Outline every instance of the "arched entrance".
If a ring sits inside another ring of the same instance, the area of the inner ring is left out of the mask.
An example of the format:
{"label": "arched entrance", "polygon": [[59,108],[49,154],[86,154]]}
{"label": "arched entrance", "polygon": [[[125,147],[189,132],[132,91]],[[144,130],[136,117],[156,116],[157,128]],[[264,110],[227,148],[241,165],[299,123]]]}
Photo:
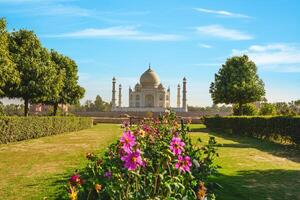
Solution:
{"label": "arched entrance", "polygon": [[145,97],[145,107],[154,107],[154,96],[150,94],[147,94]]}

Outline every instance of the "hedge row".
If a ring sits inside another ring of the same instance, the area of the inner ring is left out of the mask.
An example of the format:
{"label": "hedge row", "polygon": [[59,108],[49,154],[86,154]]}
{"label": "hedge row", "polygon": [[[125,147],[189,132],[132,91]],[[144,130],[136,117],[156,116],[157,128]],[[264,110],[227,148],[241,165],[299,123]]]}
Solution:
{"label": "hedge row", "polygon": [[92,119],[87,117],[40,117],[34,116],[36,117],[0,117],[0,143],[6,143],[18,141],[46,136],[58,134],[66,132],[76,131],[92,127]]}
{"label": "hedge row", "polygon": [[234,134],[245,135],[262,139],[280,139],[286,142],[291,142],[295,144],[300,144],[300,117],[279,116],[267,117],[261,117],[232,116],[228,117],[205,117],[204,122],[207,127],[211,129],[223,130],[224,131],[229,131]]}

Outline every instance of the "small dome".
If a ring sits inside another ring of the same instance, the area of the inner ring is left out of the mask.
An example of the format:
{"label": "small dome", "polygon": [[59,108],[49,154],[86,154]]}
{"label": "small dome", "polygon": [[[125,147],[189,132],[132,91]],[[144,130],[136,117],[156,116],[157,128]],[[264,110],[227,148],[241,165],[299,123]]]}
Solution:
{"label": "small dome", "polygon": [[144,72],[140,78],[140,82],[142,86],[152,86],[157,87],[160,83],[160,81],[158,76],[149,66],[149,69]]}
{"label": "small dome", "polygon": [[135,86],[135,88],[140,88],[141,86],[138,82]]}
{"label": "small dome", "polygon": [[165,89],[161,83],[158,85],[159,90],[160,89]]}

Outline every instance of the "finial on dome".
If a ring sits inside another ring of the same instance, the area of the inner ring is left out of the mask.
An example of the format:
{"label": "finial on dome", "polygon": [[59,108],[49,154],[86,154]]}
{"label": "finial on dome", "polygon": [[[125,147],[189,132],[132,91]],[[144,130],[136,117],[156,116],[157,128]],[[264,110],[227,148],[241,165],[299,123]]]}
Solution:
{"label": "finial on dome", "polygon": [[151,70],[151,63],[149,63],[149,70]]}

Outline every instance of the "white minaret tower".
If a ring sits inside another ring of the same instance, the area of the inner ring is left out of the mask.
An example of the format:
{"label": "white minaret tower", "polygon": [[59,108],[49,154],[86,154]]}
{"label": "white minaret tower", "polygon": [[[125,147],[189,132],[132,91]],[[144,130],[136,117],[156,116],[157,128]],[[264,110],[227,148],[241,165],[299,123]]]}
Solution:
{"label": "white minaret tower", "polygon": [[180,89],[180,84],[178,84],[177,91],[177,108],[180,108],[181,104],[180,99],[180,93],[181,87]]}
{"label": "white minaret tower", "polygon": [[112,82],[112,109],[113,111],[116,107],[116,91],[115,84],[116,86],[116,81],[115,77],[113,77]]}
{"label": "white minaret tower", "polygon": [[119,94],[118,103],[118,107],[121,107],[122,105],[122,100],[121,102],[122,96],[122,86],[120,83],[119,88]]}
{"label": "white minaret tower", "polygon": [[182,102],[182,108],[184,112],[187,112],[187,99],[186,95],[187,91],[186,86],[186,79],[184,76],[183,81],[183,87]]}

